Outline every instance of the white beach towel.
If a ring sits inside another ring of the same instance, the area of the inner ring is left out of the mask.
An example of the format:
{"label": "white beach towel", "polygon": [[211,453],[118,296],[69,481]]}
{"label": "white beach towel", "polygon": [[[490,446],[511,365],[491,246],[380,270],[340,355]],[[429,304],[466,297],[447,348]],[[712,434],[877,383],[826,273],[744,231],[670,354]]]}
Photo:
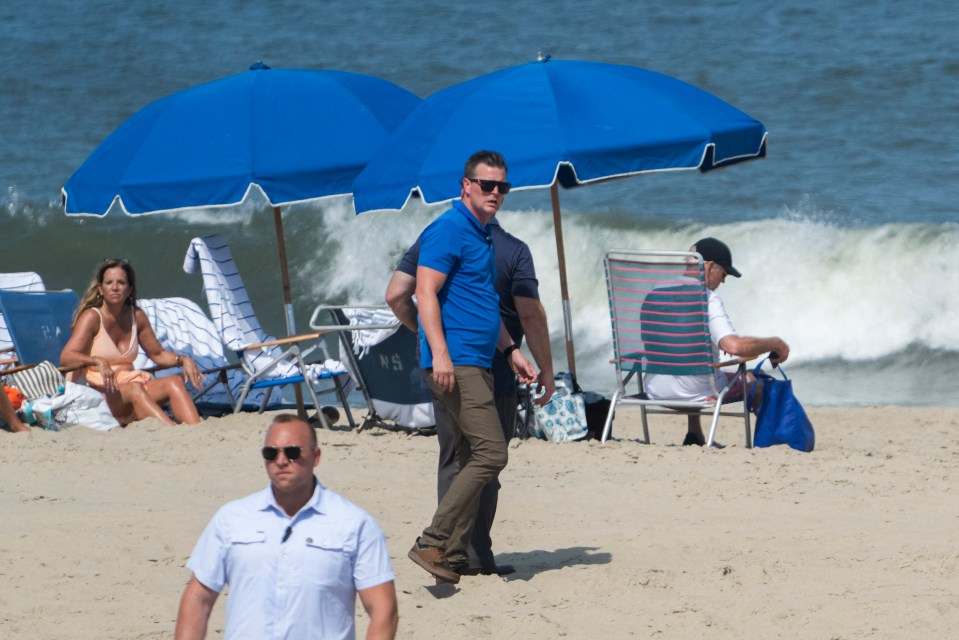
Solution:
{"label": "white beach towel", "polygon": [[[377,309],[344,307],[342,310],[349,322],[350,326],[381,325],[396,323],[397,318],[390,309]],[[384,341],[395,333],[401,325],[397,325],[388,329],[360,329],[352,332],[353,351],[358,358],[362,358],[366,356],[370,348]]]}
{"label": "white beach towel", "polygon": [[112,414],[106,401],[102,394],[88,386],[67,381],[61,391],[55,395],[42,397],[24,404],[22,408],[26,424],[37,425],[47,430],[59,431],[71,426],[83,426],[99,431],[108,431],[121,427]]}
{"label": "white beach towel", "polygon": [[[201,272],[203,277],[203,291],[209,307],[211,318],[224,344],[235,352],[242,352],[242,356],[252,371],[259,372],[267,367],[284,352],[280,346],[272,346],[250,351],[241,351],[249,345],[274,340],[274,336],[267,334],[260,326],[226,240],[217,234],[192,239],[186,254],[183,267],[186,273]],[[339,362],[327,359],[324,363],[307,365],[308,373],[315,381],[332,373],[342,372],[346,370]],[[271,372],[273,378],[293,377],[300,373],[293,361],[282,361]]]}
{"label": "white beach towel", "polygon": [[[41,277],[36,272],[15,272],[13,273],[0,273],[0,289],[25,292],[40,291],[44,291],[45,287]],[[12,341],[9,335],[6,322],[1,312],[0,314],[0,350],[7,349],[12,347]]]}

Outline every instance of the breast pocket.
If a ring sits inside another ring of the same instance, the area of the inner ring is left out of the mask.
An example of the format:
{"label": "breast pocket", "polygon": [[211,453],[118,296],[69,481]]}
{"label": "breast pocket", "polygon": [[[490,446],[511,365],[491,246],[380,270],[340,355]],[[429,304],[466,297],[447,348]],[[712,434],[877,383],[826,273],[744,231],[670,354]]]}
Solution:
{"label": "breast pocket", "polygon": [[253,531],[251,532],[234,534],[230,539],[228,563],[231,573],[235,570],[249,570],[259,572],[271,565],[266,548],[267,535],[265,531]]}
{"label": "breast pocket", "polygon": [[306,537],[304,544],[303,570],[305,580],[311,583],[324,585],[333,584],[341,585],[346,584],[352,584],[352,568],[351,551],[347,541],[332,536],[315,534]]}

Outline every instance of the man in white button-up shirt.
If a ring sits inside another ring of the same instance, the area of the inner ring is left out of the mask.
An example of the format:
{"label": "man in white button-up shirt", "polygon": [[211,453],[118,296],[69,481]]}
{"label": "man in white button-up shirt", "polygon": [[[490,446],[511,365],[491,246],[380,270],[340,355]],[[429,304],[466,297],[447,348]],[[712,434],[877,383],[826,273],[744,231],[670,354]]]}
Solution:
{"label": "man in white button-up shirt", "polygon": [[295,415],[277,415],[267,432],[262,453],[271,486],[219,509],[201,536],[187,565],[194,572],[181,598],[175,636],[179,640],[205,637],[209,616],[221,589],[230,584],[225,635],[226,639],[351,639],[355,637],[354,612],[357,593],[370,618],[367,639],[394,639],[398,622],[394,577],[382,530],[368,513],[321,485],[312,472],[322,457],[313,428]]}

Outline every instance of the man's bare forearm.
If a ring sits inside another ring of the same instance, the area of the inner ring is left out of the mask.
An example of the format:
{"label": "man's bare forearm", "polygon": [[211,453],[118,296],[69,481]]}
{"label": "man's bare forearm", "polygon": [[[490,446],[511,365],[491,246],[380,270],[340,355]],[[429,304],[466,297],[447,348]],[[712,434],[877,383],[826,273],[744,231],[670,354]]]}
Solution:
{"label": "man's bare forearm", "polygon": [[413,332],[417,332],[417,308],[413,299],[416,283],[415,277],[400,271],[395,271],[387,288],[385,299],[388,305],[401,323]]}
{"label": "man's bare forearm", "polygon": [[552,378],[554,374],[553,369],[548,323],[545,310],[538,299],[514,296],[514,303],[517,309],[521,325],[525,334],[528,347],[542,376]]}

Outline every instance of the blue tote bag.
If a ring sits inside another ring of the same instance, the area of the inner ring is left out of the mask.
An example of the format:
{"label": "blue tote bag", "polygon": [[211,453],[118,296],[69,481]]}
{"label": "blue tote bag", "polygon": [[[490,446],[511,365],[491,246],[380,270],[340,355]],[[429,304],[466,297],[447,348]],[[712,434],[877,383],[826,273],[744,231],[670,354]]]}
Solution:
{"label": "blue tote bag", "polygon": [[[754,438],[754,447],[768,447],[773,445],[784,444],[802,452],[811,452],[815,445],[815,433],[810,420],[792,390],[792,383],[787,377],[781,366],[778,367],[782,380],[765,373],[761,369],[764,359],[753,369],[756,380],[751,386],[749,392],[749,404],[757,414]],[[757,410],[753,398],[757,385],[761,380],[763,385],[762,396]]]}

